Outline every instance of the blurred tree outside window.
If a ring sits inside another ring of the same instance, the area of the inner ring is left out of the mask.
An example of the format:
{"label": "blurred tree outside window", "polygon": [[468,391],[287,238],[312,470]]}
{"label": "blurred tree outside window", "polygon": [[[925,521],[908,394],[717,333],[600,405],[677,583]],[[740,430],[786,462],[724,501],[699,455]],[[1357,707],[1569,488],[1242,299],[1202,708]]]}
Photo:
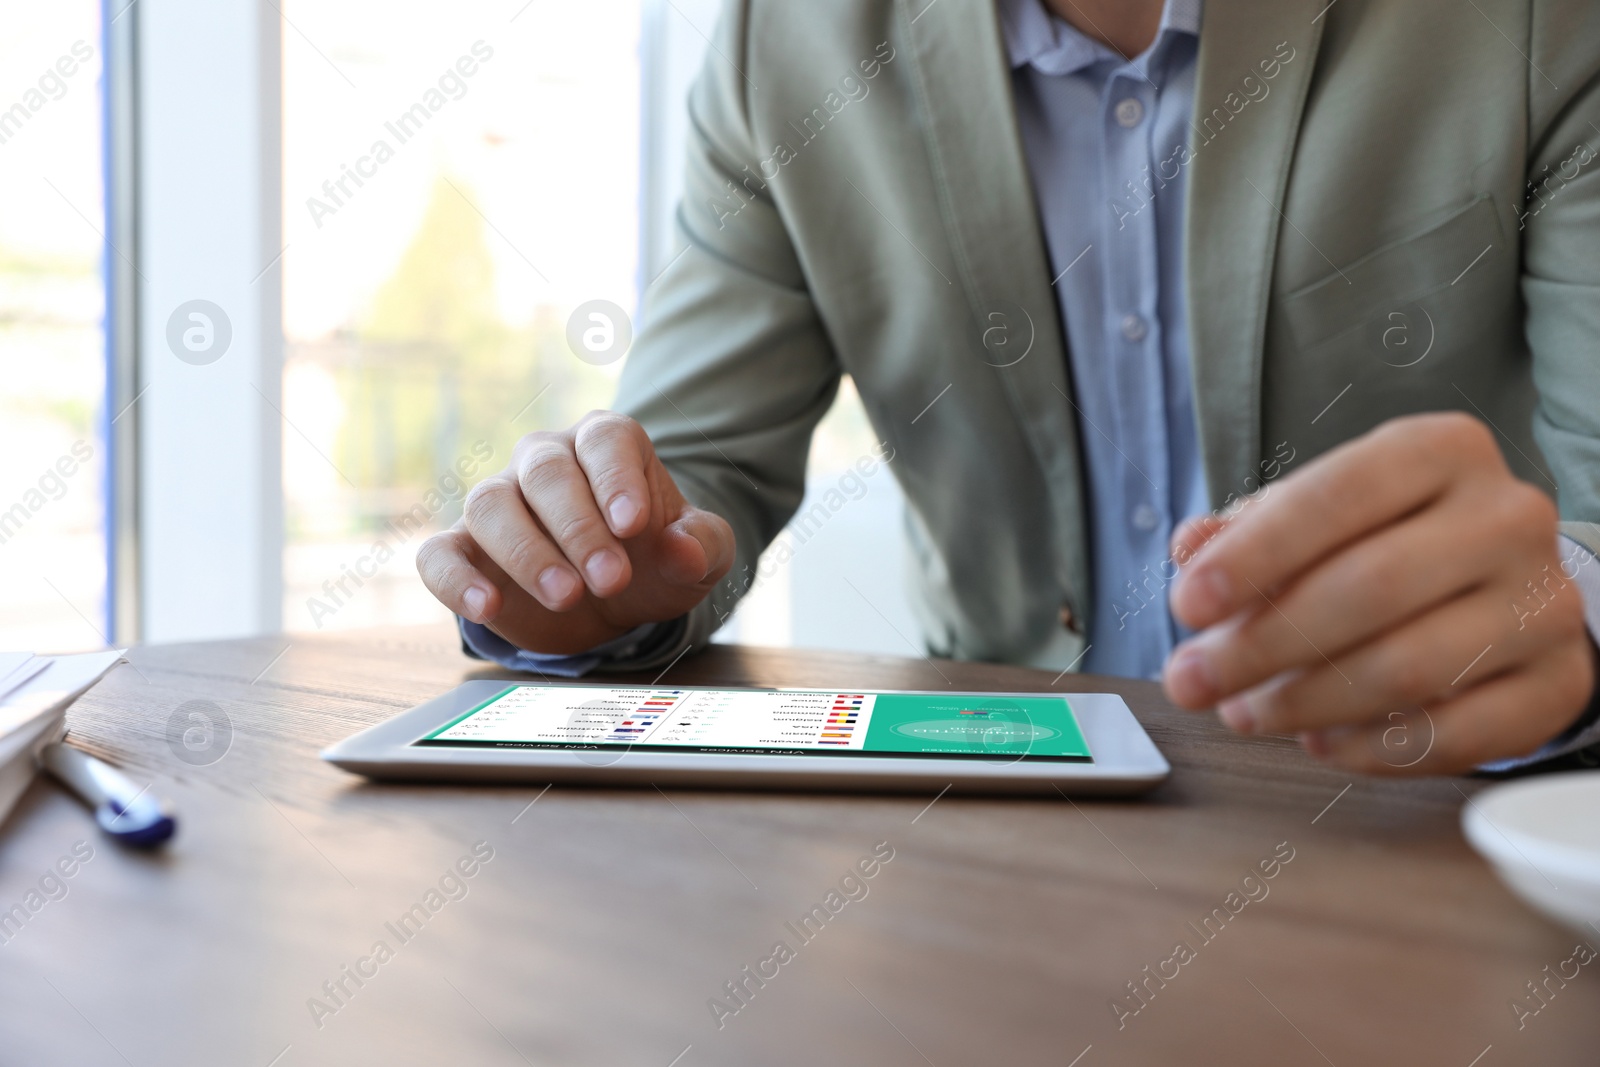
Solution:
{"label": "blurred tree outside window", "polygon": [[[515,440],[533,429],[562,426],[611,400],[619,365],[596,367],[577,359],[566,346],[570,310],[589,299],[608,299],[633,314],[638,232],[638,3],[618,0],[577,7],[488,3],[380,5],[364,0],[284,6],[305,37],[285,34],[285,264],[284,477],[287,529],[284,624],[291,632],[447,620],[415,575],[414,552],[427,535],[457,521],[466,488],[508,463]],[[396,152],[335,206],[321,184],[354,163],[379,138]],[[392,120],[442,84],[438,110],[401,144]],[[462,56],[473,56],[471,77],[451,76]]]}
{"label": "blurred tree outside window", "polygon": [[[297,31],[284,33],[284,478],[286,523],[284,626],[298,632],[448,620],[415,574],[414,553],[427,534],[457,521],[463,488],[508,463],[515,440],[531,430],[566,427],[590,409],[610,406],[622,361],[596,367],[577,358],[566,344],[567,319],[582,303],[607,299],[633,317],[640,283],[641,6],[652,0],[599,0],[583,5],[465,0],[444,6],[422,0],[291,0],[282,9]],[[888,469],[842,484],[878,441],[848,378],[813,442],[808,480],[813,495],[840,489],[849,501],[818,530],[787,531],[769,552],[759,583],[718,639],[916,654],[916,633],[901,590],[900,497]],[[711,34],[714,4],[656,6],[657,28],[696,48]],[[437,105],[402,144],[391,126],[416,103]],[[329,187],[374,154],[380,139],[393,151],[362,180]],[[661,154],[665,166],[682,167],[680,144]]]}

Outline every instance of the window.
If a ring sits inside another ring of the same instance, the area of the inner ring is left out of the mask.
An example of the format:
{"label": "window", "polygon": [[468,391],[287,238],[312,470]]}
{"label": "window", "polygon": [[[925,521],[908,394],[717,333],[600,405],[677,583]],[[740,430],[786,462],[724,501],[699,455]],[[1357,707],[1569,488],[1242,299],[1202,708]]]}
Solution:
{"label": "window", "polygon": [[101,6],[91,0],[64,0],[58,3],[14,6],[6,15],[6,33],[0,41],[0,233],[0,476],[0,647],[72,652],[106,645],[106,552],[102,477],[105,368],[102,157]]}
{"label": "window", "polygon": [[639,4],[629,0],[570,5],[467,2],[444,5],[344,1],[285,4],[285,17],[301,31],[284,37],[285,419],[285,628],[307,630],[448,619],[416,578],[413,554],[427,534],[456,522],[465,486],[506,464],[517,437],[537,427],[562,425],[610,401],[619,365],[597,366],[575,359],[566,344],[567,318],[579,304],[602,298],[634,313],[639,225]]}
{"label": "window", "polygon": [[[285,538],[283,622],[291,632],[448,620],[415,576],[414,552],[427,535],[456,522],[466,487],[508,462],[516,439],[532,429],[567,425],[592,408],[609,406],[621,363],[595,366],[575,357],[567,342],[568,317],[589,300],[607,300],[633,316],[641,290],[677,254],[671,219],[680,186],[686,91],[701,62],[719,7],[717,0],[609,0],[579,5],[464,1],[448,5],[296,0],[283,5],[284,456]],[[886,472],[854,483],[848,472],[876,441],[848,383],[814,444],[811,477],[816,494],[843,486],[846,500],[784,565],[769,564],[723,639],[915,653],[915,633],[899,585],[898,493]]]}

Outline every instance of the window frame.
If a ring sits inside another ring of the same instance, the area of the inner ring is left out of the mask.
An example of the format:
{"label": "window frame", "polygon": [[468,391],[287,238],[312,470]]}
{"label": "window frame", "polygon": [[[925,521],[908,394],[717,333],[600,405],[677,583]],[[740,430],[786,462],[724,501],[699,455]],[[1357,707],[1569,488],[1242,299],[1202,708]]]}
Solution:
{"label": "window frame", "polygon": [[[269,0],[220,5],[204,0],[166,0],[160,5],[104,0],[107,262],[107,603],[116,643],[211,639],[275,632],[280,628],[283,527],[281,479],[281,15]],[[229,346],[214,362],[199,364],[178,359],[167,343],[168,323],[179,306],[197,298],[221,306],[232,329]]]}

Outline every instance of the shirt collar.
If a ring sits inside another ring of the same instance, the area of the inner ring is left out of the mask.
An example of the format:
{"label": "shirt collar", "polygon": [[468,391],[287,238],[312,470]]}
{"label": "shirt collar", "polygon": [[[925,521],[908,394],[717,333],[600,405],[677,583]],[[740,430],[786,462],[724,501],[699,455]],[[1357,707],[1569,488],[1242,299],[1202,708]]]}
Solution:
{"label": "shirt collar", "polygon": [[[1031,65],[1045,74],[1069,75],[1100,61],[1126,62],[1124,58],[1104,44],[1089,37],[1047,11],[1041,0],[998,0],[999,15],[1009,60],[1013,69]],[[1171,34],[1199,35],[1203,0],[1166,0],[1156,38],[1144,55],[1150,55]]]}

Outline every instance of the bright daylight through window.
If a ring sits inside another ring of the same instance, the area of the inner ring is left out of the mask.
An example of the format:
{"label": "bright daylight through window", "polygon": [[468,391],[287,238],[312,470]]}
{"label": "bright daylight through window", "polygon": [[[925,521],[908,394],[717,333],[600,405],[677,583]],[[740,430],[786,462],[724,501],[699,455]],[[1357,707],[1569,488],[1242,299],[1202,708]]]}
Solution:
{"label": "bright daylight through window", "polygon": [[104,330],[101,57],[100,4],[84,0],[8,6],[0,50],[0,265],[0,473],[0,646],[79,651],[106,645],[106,548],[103,521]]}
{"label": "bright daylight through window", "polygon": [[[466,488],[508,463],[516,440],[528,431],[568,426],[589,409],[609,407],[623,359],[575,351],[621,345],[611,322],[588,315],[598,300],[636,318],[640,291],[673,260],[670,197],[650,197],[652,183],[675,189],[682,164],[683,98],[716,15],[716,3],[655,4],[618,0],[579,5],[532,3],[519,10],[483,0],[447,5],[344,0],[285,4],[283,95],[284,463],[286,538],[282,619],[287,631],[312,631],[445,620],[450,616],[416,579],[414,553],[427,535],[457,521]],[[759,643],[865,647],[903,654],[916,653],[899,577],[899,495],[849,380],[814,442],[807,504],[756,570],[750,596],[720,636]],[[663,247],[646,263],[639,248],[648,235]],[[658,111],[655,130],[642,128],[642,102]]]}

